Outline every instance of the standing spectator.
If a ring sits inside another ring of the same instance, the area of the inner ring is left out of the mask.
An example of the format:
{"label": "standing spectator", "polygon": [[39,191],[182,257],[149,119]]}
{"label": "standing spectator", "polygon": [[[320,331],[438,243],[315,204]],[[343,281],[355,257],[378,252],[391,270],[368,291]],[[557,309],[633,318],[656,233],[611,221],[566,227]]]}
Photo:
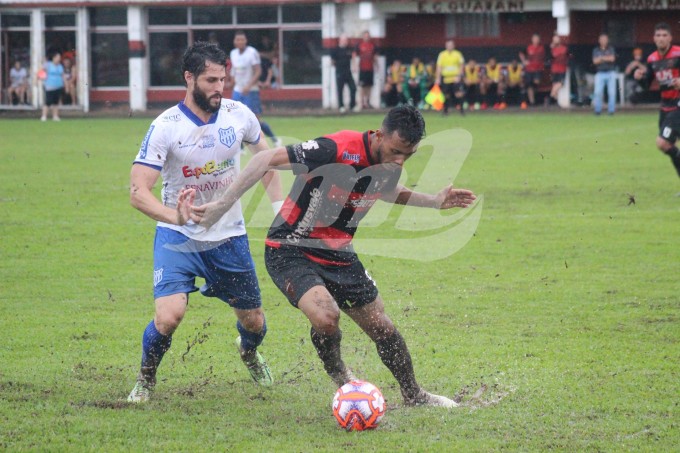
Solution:
{"label": "standing spectator", "polygon": [[616,99],[616,54],[615,50],[609,43],[609,39],[607,34],[603,32],[598,36],[598,46],[593,49],[592,56],[592,60],[596,70],[595,78],[594,99],[594,111],[596,115],[601,115],[603,100],[605,85],[607,89],[608,107],[608,111],[609,115],[613,115],[615,111]]}
{"label": "standing spectator", "polygon": [[344,104],[344,87],[348,87],[350,99],[350,110],[356,111],[356,86],[352,72],[352,64],[353,60],[356,55],[355,49],[349,46],[349,40],[347,35],[343,33],[339,36],[338,46],[331,50],[330,56],[332,64],[335,68],[337,95],[338,105],[340,113],[345,113],[346,111]]}
{"label": "standing spectator", "polygon": [[69,102],[73,105],[77,105],[77,69],[73,61],[70,57],[63,58],[64,75],[65,79],[64,95],[64,103]]}
{"label": "standing spectator", "polygon": [[455,49],[455,43],[453,39],[448,39],[445,44],[445,49],[439,53],[436,65],[436,70],[435,83],[440,86],[445,96],[443,114],[447,115],[450,106],[458,107],[461,114],[464,114],[463,103],[464,102],[465,88],[462,78],[465,61],[462,53]]}
{"label": "standing spectator", "polygon": [[655,25],[654,40],[657,50],[650,55],[647,60],[647,67],[637,69],[633,76],[647,87],[655,77],[658,83],[661,95],[661,101],[658,124],[659,128],[659,133],[656,140],[656,144],[658,149],[669,156],[679,176],[680,176],[680,151],[676,144],[680,134],[680,46],[672,46],[672,37],[670,25],[662,22]]}
{"label": "standing spectator", "polygon": [[567,46],[563,43],[560,35],[554,34],[550,45],[552,58],[551,65],[551,75],[552,85],[549,97],[545,97],[545,106],[549,105],[552,99],[556,103],[559,90],[561,89],[565,82],[566,74],[569,58],[569,54]]}
{"label": "standing spectator", "polygon": [[28,104],[28,98],[26,97],[28,85],[28,72],[26,68],[22,66],[21,61],[17,59],[14,64],[14,65],[10,70],[9,76],[10,80],[10,85],[7,90],[9,103],[14,105],[14,96],[16,96],[18,104]]}
{"label": "standing spectator", "polygon": [[271,61],[267,60],[266,66],[265,63],[265,59],[262,60],[262,73],[260,77],[259,86],[264,89],[269,88],[277,89],[279,86],[280,72],[278,64],[279,62],[277,56],[274,56]]}
{"label": "standing spectator", "polygon": [[524,66],[525,74],[525,87],[527,91],[528,100],[530,105],[535,105],[535,91],[540,85],[542,80],[545,63],[545,58],[546,52],[541,40],[539,33],[534,33],[531,38],[531,44],[528,45],[525,53],[520,52],[519,56],[521,61]]}
{"label": "standing spectator", "polygon": [[466,104],[478,111],[481,108],[480,99],[481,69],[475,60],[469,60],[464,67],[464,82],[466,95],[465,96],[465,104]]}
{"label": "standing spectator", "polygon": [[61,55],[58,51],[54,50],[48,53],[48,61],[44,63],[43,70],[45,71],[46,77],[43,83],[45,94],[45,102],[42,108],[42,112],[41,121],[46,121],[48,113],[51,109],[53,121],[60,121],[59,108],[66,83],[64,72],[64,68],[61,62]]}
{"label": "standing spectator", "polygon": [[268,124],[261,119],[262,110],[258,83],[262,72],[260,55],[256,49],[247,45],[247,38],[244,31],[240,30],[235,33],[234,40],[234,48],[230,53],[231,71],[230,69],[233,86],[233,90],[232,99],[244,103],[257,117],[263,132],[274,142],[275,146],[281,146],[281,141],[276,136]]}
{"label": "standing spectator", "polygon": [[259,48],[258,50],[263,61],[265,58],[271,61],[278,55],[278,45],[269,35],[265,34],[261,36]]}
{"label": "standing spectator", "polygon": [[509,104],[520,105],[521,109],[527,109],[526,92],[524,82],[524,69],[517,59],[515,59],[507,66],[506,83],[506,102]]}
{"label": "standing spectator", "polygon": [[631,104],[635,105],[638,101],[638,96],[642,93],[643,89],[634,77],[635,71],[638,69],[646,69],[646,65],[643,61],[643,51],[640,47],[636,47],[632,52],[633,58],[626,67],[624,72],[625,76],[625,91],[627,99]]}
{"label": "standing spectator", "polygon": [[361,43],[357,45],[356,53],[359,59],[359,83],[361,90],[361,101],[363,110],[373,108],[370,104],[371,91],[372,91],[375,68],[377,64],[377,50],[376,45],[372,42],[369,31],[363,32]]}

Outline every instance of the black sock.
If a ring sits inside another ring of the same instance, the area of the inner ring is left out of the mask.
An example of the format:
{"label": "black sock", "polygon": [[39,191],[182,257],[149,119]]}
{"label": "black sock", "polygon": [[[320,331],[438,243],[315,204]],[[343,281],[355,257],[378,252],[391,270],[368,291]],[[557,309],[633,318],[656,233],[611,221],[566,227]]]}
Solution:
{"label": "black sock", "polygon": [[669,152],[668,153],[669,157],[670,157],[675,168],[679,176],[680,176],[680,151],[677,146],[673,146]]}
{"label": "black sock", "polygon": [[399,332],[395,330],[392,335],[384,339],[376,341],[377,351],[382,361],[391,372],[399,384],[401,388],[402,395],[406,398],[414,398],[418,393],[420,389],[416,381],[410,354],[403,338]]}
{"label": "black sock", "polygon": [[318,333],[312,326],[310,334],[312,342],[319,357],[323,362],[325,371],[332,377],[345,371],[346,367],[341,357],[341,350],[340,345],[342,337],[342,333],[340,329],[333,335],[326,335]]}

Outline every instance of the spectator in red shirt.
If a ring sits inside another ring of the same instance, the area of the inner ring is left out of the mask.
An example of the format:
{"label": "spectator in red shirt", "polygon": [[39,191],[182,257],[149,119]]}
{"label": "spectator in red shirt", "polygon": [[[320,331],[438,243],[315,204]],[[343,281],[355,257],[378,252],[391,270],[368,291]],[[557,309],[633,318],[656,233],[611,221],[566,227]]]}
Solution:
{"label": "spectator in red shirt", "polygon": [[535,105],[535,89],[540,85],[543,74],[545,62],[545,48],[541,43],[541,39],[539,33],[533,33],[531,40],[531,44],[527,46],[526,53],[520,52],[519,56],[525,69],[525,84],[530,105]]}
{"label": "spectator in red shirt", "polygon": [[359,58],[359,84],[361,88],[361,101],[363,110],[372,108],[369,101],[373,85],[374,73],[374,69],[377,63],[377,49],[375,45],[372,41],[369,32],[365,31],[362,36],[362,40],[357,46],[356,52]]}
{"label": "spectator in red shirt", "polygon": [[550,46],[552,59],[551,64],[551,74],[552,86],[550,96],[545,99],[546,106],[550,103],[552,98],[556,103],[557,101],[558,92],[564,84],[569,58],[569,54],[567,46],[563,43],[561,37],[555,33]]}

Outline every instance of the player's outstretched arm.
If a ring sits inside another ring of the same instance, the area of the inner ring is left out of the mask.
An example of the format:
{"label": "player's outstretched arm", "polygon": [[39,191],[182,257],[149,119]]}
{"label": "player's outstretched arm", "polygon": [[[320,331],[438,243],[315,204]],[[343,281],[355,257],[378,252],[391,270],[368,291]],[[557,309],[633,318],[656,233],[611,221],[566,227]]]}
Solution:
{"label": "player's outstretched arm", "polygon": [[[278,212],[283,202],[283,195],[280,176],[278,172],[274,170],[268,170],[260,180],[272,204],[275,214]],[[253,155],[266,151],[269,149],[263,133],[262,132],[260,140],[257,144],[247,146]]]}
{"label": "player's outstretched arm", "polygon": [[383,200],[399,204],[421,207],[427,207],[437,209],[449,209],[455,207],[466,208],[476,201],[476,197],[471,190],[454,188],[452,183],[435,194],[429,194],[413,191],[400,184],[396,187],[395,191],[391,197],[387,197]]}
{"label": "player's outstretched arm", "polygon": [[190,218],[196,223],[208,228],[218,221],[234,204],[244,193],[258,182],[269,170],[276,169],[284,169],[288,168],[290,164],[286,148],[282,147],[256,153],[243,170],[219,199],[199,206],[190,205]]}

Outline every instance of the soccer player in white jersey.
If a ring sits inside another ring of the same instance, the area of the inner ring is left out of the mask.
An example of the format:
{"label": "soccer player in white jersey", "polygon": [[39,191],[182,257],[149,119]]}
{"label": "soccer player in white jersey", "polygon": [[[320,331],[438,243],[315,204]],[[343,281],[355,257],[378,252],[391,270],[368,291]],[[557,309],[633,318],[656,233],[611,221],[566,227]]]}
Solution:
{"label": "soccer player in white jersey", "polygon": [[[226,76],[226,54],[215,44],[197,42],[186,50],[182,63],[182,73],[187,89],[184,101],[164,112],[153,121],[142,143],[131,170],[130,201],[134,207],[157,222],[154,250],[154,280],[155,316],[143,333],[141,367],[136,384],[128,398],[131,403],[147,401],[155,385],[157,368],[171,344],[172,335],[185,315],[190,293],[197,291],[195,277],[205,278],[205,285],[200,288],[202,295],[218,298],[233,308],[237,318],[236,326],[240,336],[236,340],[241,357],[254,380],[261,385],[273,384],[269,368],[257,349],[266,334],[266,326],[254,264],[250,252],[240,205],[235,205],[214,225],[207,229],[192,222],[182,202],[192,200],[199,205],[220,196],[239,174],[241,145],[245,143],[254,154],[268,148],[255,115],[242,103],[222,98]],[[273,172],[262,178],[276,213],[283,202],[279,177]],[[160,201],[151,191],[160,175],[163,181]]]}
{"label": "soccer player in white jersey", "polygon": [[230,75],[232,79],[229,83],[233,83],[233,91],[232,98],[243,103],[251,109],[257,116],[262,129],[266,136],[271,138],[275,146],[281,146],[281,142],[267,123],[261,119],[262,108],[259,91],[259,80],[262,72],[261,59],[258,51],[253,47],[247,45],[248,41],[244,31],[238,30],[235,34],[233,43],[235,48],[230,53],[230,60],[231,64]]}

